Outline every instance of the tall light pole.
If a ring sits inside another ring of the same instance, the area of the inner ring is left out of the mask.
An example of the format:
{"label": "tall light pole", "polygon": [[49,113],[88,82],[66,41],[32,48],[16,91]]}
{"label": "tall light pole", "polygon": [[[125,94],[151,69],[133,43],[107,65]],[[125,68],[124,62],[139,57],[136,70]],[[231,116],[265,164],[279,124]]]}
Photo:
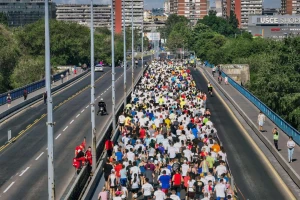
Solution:
{"label": "tall light pole", "polygon": [[131,9],[132,13],[131,12],[132,16],[131,14],[132,29],[132,92],[133,94],[134,86],[134,31],[133,26],[134,28],[133,23],[134,25],[133,20],[133,0],[132,1],[132,11]]}
{"label": "tall light pole", "polygon": [[111,6],[112,4],[111,13],[111,40],[112,58],[112,110],[113,128],[113,134],[116,128],[115,107],[115,68],[114,51],[114,15],[113,4],[113,0],[111,0]]}
{"label": "tall light pole", "polygon": [[91,65],[91,115],[92,133],[92,171],[96,170],[96,136],[95,117],[95,80],[94,57],[94,37],[93,10],[93,0],[91,0],[91,12],[90,10],[91,16],[90,28],[91,40],[91,61],[90,59]]}
{"label": "tall light pole", "polygon": [[123,43],[123,49],[124,53],[123,58],[124,56],[123,60],[124,74],[124,108],[126,107],[127,101],[127,94],[126,77],[126,71],[127,67],[126,56],[126,33],[125,16],[125,0],[123,0],[123,10],[122,8],[123,16],[123,37],[124,35],[123,41],[124,45]]}
{"label": "tall light pole", "polygon": [[[142,38],[141,37],[142,41],[141,43],[142,57],[142,72],[144,68],[144,52],[143,48],[144,50],[143,46],[144,42],[143,39],[144,41],[143,27],[143,15],[142,17],[142,24],[141,28]],[[144,9],[144,1],[143,3],[143,11]]]}
{"label": "tall light pole", "polygon": [[55,198],[55,185],[54,178],[53,149],[54,144],[53,135],[53,128],[54,124],[53,119],[53,105],[51,93],[51,76],[50,55],[50,43],[49,22],[49,9],[48,0],[45,0],[45,82],[46,86],[47,102],[47,139],[48,145],[47,143],[48,149],[48,199],[50,200],[54,200]]}

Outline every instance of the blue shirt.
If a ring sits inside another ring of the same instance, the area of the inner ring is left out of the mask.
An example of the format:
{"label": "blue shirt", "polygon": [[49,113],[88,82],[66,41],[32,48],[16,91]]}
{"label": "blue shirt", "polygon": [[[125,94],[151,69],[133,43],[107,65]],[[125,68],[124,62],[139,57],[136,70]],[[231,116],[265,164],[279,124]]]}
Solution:
{"label": "blue shirt", "polygon": [[117,161],[121,161],[123,156],[122,152],[116,152],[115,155],[117,157]]}
{"label": "blue shirt", "polygon": [[169,189],[170,187],[170,183],[171,177],[168,175],[162,175],[161,177],[160,175],[159,181],[160,181],[162,185],[162,189]]}
{"label": "blue shirt", "polygon": [[198,134],[197,136],[198,131],[197,128],[193,128],[192,131],[192,132],[196,139],[197,137],[198,139]]}

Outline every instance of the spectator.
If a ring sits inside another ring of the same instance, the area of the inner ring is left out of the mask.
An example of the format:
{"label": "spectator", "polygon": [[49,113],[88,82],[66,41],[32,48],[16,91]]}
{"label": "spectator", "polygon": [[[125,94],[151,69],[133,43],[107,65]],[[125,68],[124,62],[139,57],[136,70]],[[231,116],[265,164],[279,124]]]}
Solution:
{"label": "spectator", "polygon": [[277,151],[279,151],[278,145],[279,135],[277,128],[275,127],[272,132],[273,134],[274,145]]}
{"label": "spectator", "polygon": [[288,153],[288,159],[289,163],[293,162],[293,156],[295,144],[294,140],[293,142],[293,137],[291,136],[289,136],[289,139],[287,143]]}
{"label": "spectator", "polygon": [[27,99],[28,93],[26,89],[24,89],[23,93],[24,101],[28,100]]}
{"label": "spectator", "polygon": [[6,98],[6,101],[8,106],[8,110],[11,106],[12,98],[9,92]]}
{"label": "spectator", "polygon": [[263,126],[265,122],[265,116],[262,112],[261,110],[258,116],[258,120],[259,130],[261,132],[263,132]]}

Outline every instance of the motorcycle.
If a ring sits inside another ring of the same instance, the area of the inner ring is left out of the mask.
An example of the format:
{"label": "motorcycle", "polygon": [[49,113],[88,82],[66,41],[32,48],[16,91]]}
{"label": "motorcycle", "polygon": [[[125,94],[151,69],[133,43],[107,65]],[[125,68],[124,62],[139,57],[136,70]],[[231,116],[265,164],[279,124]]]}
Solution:
{"label": "motorcycle", "polygon": [[105,112],[103,107],[100,107],[97,114],[98,116],[100,112],[101,117],[102,116],[106,114],[106,112]]}

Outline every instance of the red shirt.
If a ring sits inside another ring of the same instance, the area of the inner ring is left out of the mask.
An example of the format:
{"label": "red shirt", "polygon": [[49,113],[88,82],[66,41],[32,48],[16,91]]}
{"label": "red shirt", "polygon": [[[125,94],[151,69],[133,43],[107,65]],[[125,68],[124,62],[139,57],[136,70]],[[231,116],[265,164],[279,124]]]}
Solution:
{"label": "red shirt", "polygon": [[174,174],[173,178],[174,176],[174,180],[173,183],[174,181],[174,185],[181,185],[181,177],[182,179],[181,174]]}
{"label": "red shirt", "polygon": [[120,171],[122,168],[122,164],[119,164],[115,166],[116,176],[119,177],[120,177]]}
{"label": "red shirt", "polygon": [[105,142],[105,146],[106,150],[109,150],[113,149],[113,145],[111,141],[109,140],[108,140]]}
{"label": "red shirt", "polygon": [[145,129],[141,128],[143,129],[140,129],[140,138],[144,138],[146,134],[146,133]]}

